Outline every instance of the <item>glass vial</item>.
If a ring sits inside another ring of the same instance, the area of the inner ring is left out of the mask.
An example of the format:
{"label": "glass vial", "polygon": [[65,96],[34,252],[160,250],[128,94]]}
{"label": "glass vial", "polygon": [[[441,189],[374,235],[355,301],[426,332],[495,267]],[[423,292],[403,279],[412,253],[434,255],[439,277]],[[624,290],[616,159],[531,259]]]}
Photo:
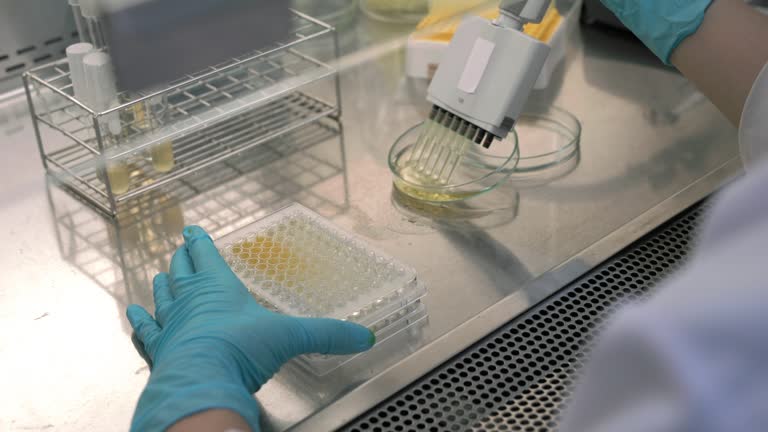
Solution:
{"label": "glass vial", "polygon": [[[104,112],[120,104],[110,57],[105,52],[93,52],[85,56],[83,60],[84,75],[89,101],[93,109],[98,113]],[[113,194],[118,195],[126,193],[130,187],[130,170],[126,161],[107,160],[105,168]],[[99,115],[98,120],[100,134],[105,148],[116,147],[122,134],[122,123],[118,113],[114,112],[106,115]]]}
{"label": "glass vial", "polygon": [[[132,119],[130,120],[132,128],[135,132],[146,132],[154,129],[158,129],[166,124],[167,114],[167,103],[165,97],[161,95],[149,99],[143,102],[134,103],[129,109]],[[173,170],[175,163],[173,144],[173,140],[166,140],[154,145],[149,149],[149,154],[152,164],[154,170],[160,173],[167,173]]]}
{"label": "glass vial", "polygon": [[[158,173],[167,173],[173,170],[176,164],[172,140],[167,140],[155,145],[150,150],[150,155],[153,167]],[[168,117],[168,103],[165,95],[150,98],[146,103],[148,111],[152,120],[152,124],[153,128],[158,129],[162,127],[167,123]]]}

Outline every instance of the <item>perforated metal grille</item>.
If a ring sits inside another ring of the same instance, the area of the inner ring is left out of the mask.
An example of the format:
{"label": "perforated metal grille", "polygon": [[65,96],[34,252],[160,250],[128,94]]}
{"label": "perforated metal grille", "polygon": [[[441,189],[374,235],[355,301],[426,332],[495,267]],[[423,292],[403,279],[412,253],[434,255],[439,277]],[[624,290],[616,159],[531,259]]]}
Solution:
{"label": "perforated metal grille", "polygon": [[571,389],[590,350],[594,337],[611,314],[627,303],[646,298],[661,280],[679,268],[689,253],[693,236],[706,210],[706,205],[697,205],[589,273],[467,350],[345,428],[347,432],[382,431],[503,431],[548,432],[557,430],[563,407],[571,396]]}

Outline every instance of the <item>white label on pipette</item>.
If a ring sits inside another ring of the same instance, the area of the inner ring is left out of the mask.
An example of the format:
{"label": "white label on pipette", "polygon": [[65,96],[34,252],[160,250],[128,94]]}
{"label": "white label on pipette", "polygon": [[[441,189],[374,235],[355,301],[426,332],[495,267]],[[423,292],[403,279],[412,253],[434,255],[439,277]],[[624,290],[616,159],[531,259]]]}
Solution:
{"label": "white label on pipette", "polygon": [[459,82],[458,89],[464,92],[472,94],[476,92],[482,78],[489,63],[495,47],[494,43],[485,39],[478,38],[475,43]]}

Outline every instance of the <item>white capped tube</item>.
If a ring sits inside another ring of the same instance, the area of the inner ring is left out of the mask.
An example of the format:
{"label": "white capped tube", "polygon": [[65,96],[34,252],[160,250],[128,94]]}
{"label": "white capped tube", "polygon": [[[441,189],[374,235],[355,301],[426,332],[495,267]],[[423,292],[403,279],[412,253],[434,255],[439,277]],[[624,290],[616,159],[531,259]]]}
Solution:
{"label": "white capped tube", "polygon": [[97,48],[104,48],[106,45],[100,21],[101,5],[99,0],[79,0],[80,4],[79,6],[80,12],[83,18],[83,31],[87,31],[89,41],[94,44]]}
{"label": "white capped tube", "polygon": [[91,43],[77,43],[67,47],[66,54],[70,70],[70,75],[73,87],[74,97],[86,105],[90,105],[91,101],[87,93],[84,64],[84,58],[95,50]]}
{"label": "white capped tube", "polygon": [[82,15],[87,18],[94,19],[98,17],[98,0],[79,0],[79,3]]}
{"label": "white capped tube", "polygon": [[[94,52],[85,56],[84,61],[84,74],[87,88],[87,92],[92,101],[93,108],[98,112],[104,111],[119,105],[119,100],[111,60],[108,54],[101,52]],[[119,114],[116,112],[105,117],[109,127],[109,132],[116,136],[121,134],[122,128],[120,121]]]}
{"label": "white capped tube", "polygon": [[74,19],[76,24],[76,28],[81,41],[82,42],[91,42],[85,19],[82,14],[79,0],[69,0],[69,4],[71,8]]}

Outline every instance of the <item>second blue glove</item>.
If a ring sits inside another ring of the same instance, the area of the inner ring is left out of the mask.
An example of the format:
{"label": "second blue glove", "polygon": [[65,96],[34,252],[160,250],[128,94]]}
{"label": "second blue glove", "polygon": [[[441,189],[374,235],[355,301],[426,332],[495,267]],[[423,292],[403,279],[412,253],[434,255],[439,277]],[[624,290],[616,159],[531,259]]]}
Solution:
{"label": "second blue glove", "polygon": [[705,14],[713,0],[601,0],[605,5],[662,60],[669,65],[671,55],[683,40],[696,32],[702,24]]}

